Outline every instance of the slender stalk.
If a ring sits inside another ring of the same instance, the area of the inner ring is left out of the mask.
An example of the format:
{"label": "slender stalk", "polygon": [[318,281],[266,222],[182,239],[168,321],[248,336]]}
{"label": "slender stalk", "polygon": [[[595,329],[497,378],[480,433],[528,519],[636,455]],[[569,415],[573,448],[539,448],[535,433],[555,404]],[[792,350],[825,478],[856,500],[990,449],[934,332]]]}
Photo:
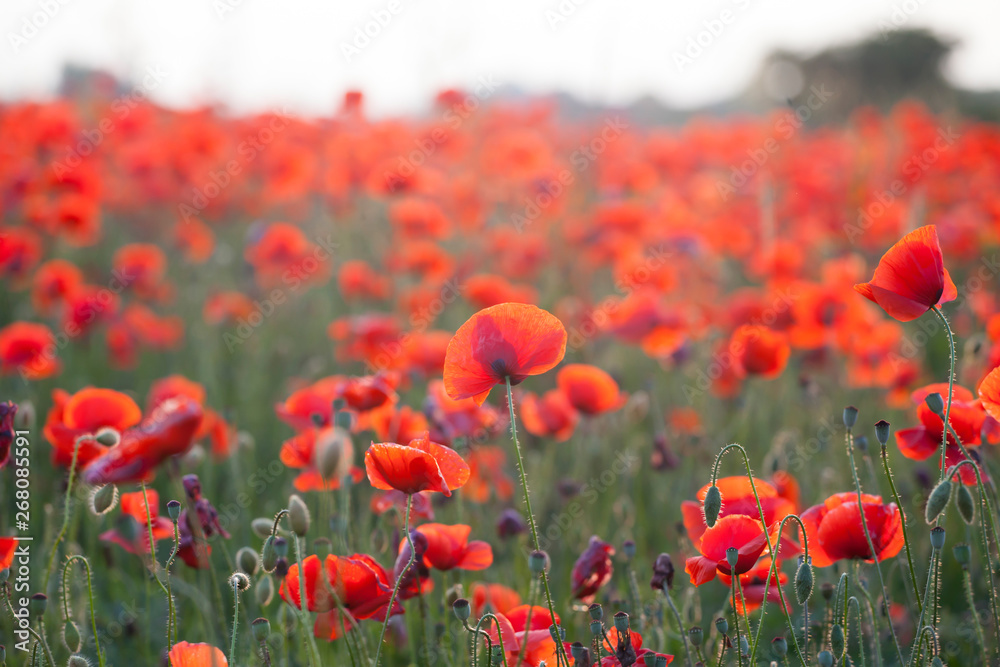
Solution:
{"label": "slender stalk", "polygon": [[917,628],[917,635],[911,655],[910,665],[917,665],[916,658],[920,648],[920,642],[923,635],[924,624],[924,616],[927,610],[927,607],[934,603],[926,596],[930,591],[934,572],[939,555],[938,550],[932,548],[931,560],[929,565],[924,599],[928,602],[924,606],[918,618]]}
{"label": "slender stalk", "polygon": [[381,653],[388,624],[392,615],[392,611],[404,575],[408,573],[414,562],[416,553],[410,534],[409,524],[412,502],[412,495],[408,495],[407,500],[404,517],[404,529],[410,552],[409,558],[406,565],[397,578],[389,601],[386,615],[379,638],[374,663],[375,667],[378,667]]}
{"label": "slender stalk", "polygon": [[[232,630],[229,656],[228,663],[231,665],[236,665],[236,647],[238,631],[239,613],[239,582],[235,580],[235,575],[231,581],[233,590],[234,604],[233,625]],[[305,598],[305,589],[301,589],[301,598]]]}
{"label": "slender stalk", "polygon": [[[753,664],[759,645],[766,612],[766,602],[768,598],[771,579],[775,578],[778,559],[772,554],[771,564],[764,589],[761,608],[761,614],[751,654],[751,665]],[[775,552],[779,551],[785,524],[790,519],[798,523],[801,531],[804,549],[803,554],[804,558],[809,559],[809,550],[808,539],[803,522],[799,516],[794,514],[788,514],[780,522],[774,547]],[[806,650],[808,650],[808,602],[804,605],[805,621],[805,636]],[[794,639],[795,630],[789,619],[790,630]],[[800,651],[799,658],[805,663]],[[798,646],[796,641],[796,649],[798,652]],[[785,605],[784,600],[781,605]]]}
{"label": "slender stalk", "polygon": [[[866,667],[863,628],[860,604],[855,596],[851,596],[848,600],[848,609],[854,608],[856,612],[858,635],[858,646],[860,654],[860,666]],[[848,659],[849,647],[849,624],[845,622],[844,628],[845,634],[845,663]],[[876,654],[877,652],[877,641],[876,643]],[[877,631],[875,635],[877,638]]]}
{"label": "slender stalk", "polygon": [[[534,549],[540,552],[540,544],[536,525],[531,506],[523,458],[517,437],[515,416],[510,377],[506,376],[505,380],[512,438],[515,446],[516,458],[525,501],[527,517],[532,537]],[[541,576],[547,604],[553,624],[555,624],[556,615],[549,585],[547,572],[543,570]],[[563,664],[568,667],[569,660],[565,653],[565,649],[562,641],[556,641],[557,655],[557,665]]]}
{"label": "slender stalk", "polygon": [[982,664],[986,666],[989,662],[984,634],[979,619],[978,613],[975,604],[974,594],[971,576],[967,567],[963,567],[963,581],[966,600],[973,618],[971,622],[974,628],[979,646],[981,650]]}
{"label": "slender stalk", "polygon": [[72,493],[80,445],[82,438],[77,438],[75,442],[64,503],[63,520],[60,530],[52,546],[46,568],[46,572],[43,587],[44,592],[48,590],[48,585],[59,546],[65,537],[68,528],[70,513]]}
{"label": "slender stalk", "polygon": [[171,553],[164,567],[168,601],[167,649],[170,650],[176,638],[176,615],[175,602],[172,593],[172,587],[170,577],[170,568],[179,551],[179,528],[177,522],[173,521],[174,545]]}
{"label": "slender stalk", "polygon": [[[949,342],[950,362],[950,367],[948,384],[949,386],[945,414],[944,425],[950,425],[950,412],[953,401],[956,358],[957,357],[954,338],[952,330],[948,321],[938,306],[934,306],[932,309],[941,321],[947,333]],[[948,429],[944,428],[942,437],[941,466],[940,480],[944,480],[947,444]]]}
{"label": "slender stalk", "polygon": [[735,648],[737,653],[739,666],[742,667],[743,663],[743,656],[739,615],[737,611],[737,583],[738,575],[731,577],[731,589],[734,623],[736,631],[736,641]]}
{"label": "slender stalk", "polygon": [[910,578],[912,584],[918,607],[918,613],[922,612],[923,604],[919,586],[917,582],[915,567],[913,561],[911,548],[907,530],[907,517],[904,511],[904,507],[894,483],[893,476],[890,469],[886,446],[881,446],[881,457],[883,464],[884,470],[897,506],[901,514],[901,523],[905,549],[908,563]]}
{"label": "slender stalk", "polygon": [[[855,463],[853,437],[852,431],[848,429],[846,435],[846,441],[851,470],[856,490],[860,517],[863,530],[879,579],[883,599],[888,606],[889,596],[882,573],[878,554],[875,548],[867,523],[862,496],[862,490]],[[887,621],[900,664],[904,662],[902,651],[890,617]]]}
{"label": "slender stalk", "polygon": [[85,556],[76,554],[69,557],[64,565],[62,578],[63,582],[65,612],[68,620],[69,614],[68,603],[65,598],[67,594],[67,583],[66,578],[69,567],[74,561],[78,561],[82,562],[86,570],[91,626],[97,654],[99,667],[105,667],[104,657],[100,645],[96,622],[96,617],[92,584],[92,576],[89,562]]}
{"label": "slender stalk", "polygon": [[146,484],[142,481],[141,486],[143,496],[146,518],[146,524],[148,536],[150,556],[150,569],[162,591],[169,597],[169,593],[163,582],[159,579],[158,569],[159,565],[156,559],[155,548],[155,544],[153,536],[152,520]]}
{"label": "slender stalk", "polygon": [[663,585],[663,592],[665,597],[678,625],[678,629],[684,645],[686,661],[689,667],[694,667],[687,640],[687,633],[683,624],[681,616],[677,609],[666,584]]}
{"label": "slender stalk", "polygon": [[[41,635],[29,625],[26,626],[27,631],[36,639],[36,645],[41,644],[45,652],[48,662],[52,667],[56,667],[56,663],[53,658],[51,651]],[[9,582],[3,582],[3,588],[4,592],[3,596],[12,619],[13,619],[16,626],[19,617],[15,614],[10,598]]]}
{"label": "slender stalk", "polygon": [[[854,571],[856,585],[866,600],[866,605],[873,634],[873,652],[876,665],[880,667],[882,663],[879,639],[879,633],[874,610],[874,604],[869,592],[861,580],[860,575],[860,561],[856,561]],[[861,621],[860,607],[858,610],[858,621],[859,643],[862,647],[862,661],[864,660],[863,655],[863,629]]]}

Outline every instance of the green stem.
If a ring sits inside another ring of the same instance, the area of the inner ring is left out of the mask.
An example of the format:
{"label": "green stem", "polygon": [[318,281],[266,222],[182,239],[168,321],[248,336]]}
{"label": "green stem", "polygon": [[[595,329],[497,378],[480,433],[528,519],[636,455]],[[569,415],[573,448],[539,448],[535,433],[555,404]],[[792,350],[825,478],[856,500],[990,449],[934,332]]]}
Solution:
{"label": "green stem", "polygon": [[918,618],[917,631],[917,636],[911,654],[910,665],[917,665],[916,658],[920,648],[920,642],[923,635],[923,631],[924,627],[923,623],[925,614],[928,606],[933,603],[927,596],[930,590],[932,584],[933,576],[939,554],[937,549],[932,549],[931,560],[929,566],[924,599],[928,601],[924,606]]}
{"label": "green stem", "polygon": [[386,615],[379,638],[375,659],[374,666],[378,667],[385,636],[389,621],[392,615],[392,611],[403,577],[408,573],[414,562],[416,554],[410,533],[409,525],[412,502],[412,495],[408,495],[407,500],[404,517],[404,530],[410,552],[409,558],[406,565],[397,578],[388,604]]}
{"label": "green stem", "polygon": [[[775,577],[778,560],[772,552],[771,564],[767,578],[765,582],[761,608],[761,614],[751,654],[751,665],[753,664],[760,641],[762,628],[763,629],[770,583]],[[798,523],[801,531],[803,542],[803,557],[809,560],[809,550],[808,539],[803,522],[799,516],[794,514],[789,514],[782,518],[777,533],[774,549],[780,552],[780,546],[786,522],[791,519]],[[804,606],[806,631],[805,637],[806,647],[808,651],[808,600]],[[789,625],[794,641],[795,630],[789,619]],[[799,652],[800,659],[805,664],[801,652]],[[797,641],[795,645],[798,652]],[[784,607],[784,599],[781,603]]]}
{"label": "green stem", "polygon": [[[860,654],[860,663],[862,667],[866,666],[864,646],[864,639],[860,604],[856,597],[852,596],[848,600],[848,610],[852,607],[851,602],[856,612],[858,635],[858,646]],[[844,627],[845,633],[845,663],[849,652],[849,624],[845,623]],[[874,621],[873,623],[873,631],[877,638],[877,632],[874,628]]]}
{"label": "green stem", "polygon": [[[540,552],[540,543],[538,537],[537,529],[530,501],[530,497],[522,454],[520,448],[516,430],[516,425],[510,377],[506,375],[505,379],[511,431],[516,453],[518,468],[526,506],[527,518],[532,536],[534,549]],[[554,606],[550,590],[547,573],[543,569],[541,576],[547,604],[553,624],[558,628]],[[569,666],[569,660],[565,653],[565,649],[562,641],[556,641],[557,665]]]}
{"label": "green stem", "polygon": [[98,659],[99,667],[104,667],[105,663],[103,653],[100,646],[96,622],[96,617],[92,585],[92,574],[88,559],[82,555],[76,554],[69,557],[64,565],[62,581],[63,581],[64,609],[67,620],[69,617],[69,610],[67,598],[68,584],[66,577],[69,567],[74,561],[81,561],[86,569],[91,625]]}
{"label": "green stem", "polygon": [[169,593],[163,582],[160,579],[158,571],[158,563],[156,559],[151,513],[146,485],[142,481],[141,486],[143,496],[146,518],[146,524],[148,535],[150,555],[150,568],[158,584],[161,588],[165,595],[169,597]]}
{"label": "green stem", "polygon": [[662,590],[664,595],[678,625],[678,629],[682,639],[685,650],[686,661],[689,667],[694,667],[687,640],[687,633],[683,624],[681,616],[670,594],[669,589],[665,582]]}
{"label": "green stem", "polygon": [[75,440],[73,453],[64,503],[63,521],[59,532],[51,549],[46,568],[46,572],[43,587],[44,592],[48,590],[48,585],[59,546],[65,537],[68,527],[69,522],[72,492],[77,464],[79,450],[82,437]]}
{"label": "green stem", "polygon": [[[952,405],[955,374],[956,357],[957,357],[953,333],[949,323],[939,307],[935,306],[932,309],[941,321],[948,335],[950,358],[949,384],[944,424],[950,426],[950,412]],[[946,461],[945,457],[947,446],[947,439],[948,429],[944,428],[942,438],[941,461],[941,473],[940,480],[944,480],[945,467]]]}
{"label": "green stem", "polygon": [[981,650],[983,665],[989,664],[989,662],[985,639],[975,604],[974,594],[971,576],[967,567],[963,567],[963,580],[966,600],[972,615],[972,624],[974,628],[979,646]]}
{"label": "green stem", "polygon": [[301,622],[310,653],[310,663],[318,667],[322,664],[312,628],[309,627],[309,622],[304,565],[304,540],[293,533],[293,537],[295,541],[296,556],[300,589],[300,600],[299,609]]}
{"label": "green stem", "polygon": [[736,632],[736,641],[735,648],[737,653],[739,666],[742,667],[743,663],[743,656],[739,615],[737,611],[737,596],[736,592],[738,575],[731,576],[731,590],[734,621]]}
{"label": "green stem", "polygon": [[923,602],[916,577],[916,571],[913,561],[910,542],[907,530],[907,517],[904,511],[903,505],[898,492],[895,486],[893,476],[890,469],[886,446],[881,446],[881,456],[885,473],[898,508],[901,514],[901,523],[905,549],[909,568],[910,579],[912,584],[918,607],[918,613],[922,612]]}
{"label": "green stem", "polygon": [[[239,610],[239,585],[238,581],[232,581],[234,601],[234,607],[233,624],[230,647],[229,657],[228,661],[230,665],[236,665],[236,647],[238,630]],[[302,593],[301,597],[306,597],[304,593],[305,589],[301,589]]]}
{"label": "green stem", "polygon": [[[875,548],[867,523],[862,496],[862,490],[857,471],[854,455],[853,434],[849,428],[846,434],[846,442],[852,474],[856,490],[858,506],[863,530],[879,579],[883,599],[887,606],[889,600],[888,591],[886,587],[881,568],[878,554]],[[900,664],[904,662],[902,652],[890,617],[887,621]]]}

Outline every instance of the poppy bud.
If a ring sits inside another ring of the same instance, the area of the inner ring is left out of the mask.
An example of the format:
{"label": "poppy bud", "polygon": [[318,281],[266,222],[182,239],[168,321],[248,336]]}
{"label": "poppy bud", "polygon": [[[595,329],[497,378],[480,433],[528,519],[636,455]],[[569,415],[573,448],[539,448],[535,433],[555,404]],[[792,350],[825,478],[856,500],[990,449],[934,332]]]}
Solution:
{"label": "poppy bud", "polygon": [[289,563],[286,557],[279,557],[276,562],[274,573],[275,577],[283,581],[287,575],[289,570]]}
{"label": "poppy bud", "polygon": [[62,637],[64,645],[70,653],[75,653],[79,651],[81,647],[81,637],[77,626],[73,620],[67,620],[63,628],[63,633]]}
{"label": "poppy bud", "polygon": [[255,596],[258,604],[264,607],[268,606],[273,599],[274,589],[273,581],[270,575],[265,574],[258,579],[258,584],[255,590]]}
{"label": "poppy bud", "polygon": [[95,434],[94,439],[100,444],[106,447],[112,447],[117,445],[120,441],[120,433],[116,430],[110,427],[106,427],[101,429]]}
{"label": "poppy bud", "polygon": [[614,624],[620,636],[622,636],[629,632],[630,627],[629,616],[626,612],[620,611],[614,614]]}
{"label": "poppy bud", "polygon": [[47,601],[48,599],[46,595],[42,593],[36,593],[31,596],[29,600],[29,611],[32,616],[35,617],[44,615],[47,605]]}
{"label": "poppy bud", "polygon": [[171,499],[167,504],[168,515],[172,521],[176,523],[179,518],[181,510],[181,505],[179,501]]}
{"label": "poppy bud", "polygon": [[452,605],[453,610],[458,620],[464,623],[470,617],[471,611],[470,605],[468,600],[463,598],[459,598]]}
{"label": "poppy bud", "polygon": [[278,538],[269,535],[266,539],[263,545],[261,555],[261,563],[264,571],[269,573],[274,571],[278,557],[275,547],[275,542]]}
{"label": "poppy bud", "polygon": [[270,634],[270,624],[267,618],[260,617],[251,622],[252,637],[259,643],[265,642]]}
{"label": "poppy bud", "polygon": [[963,568],[967,568],[968,565],[971,559],[971,550],[968,544],[964,543],[959,543],[953,547],[953,554],[956,560]]}
{"label": "poppy bud", "polygon": [[237,551],[236,558],[237,567],[243,572],[250,576],[256,574],[259,564],[259,560],[256,551],[249,547],[243,547]]}
{"label": "poppy bud", "polygon": [[853,406],[846,406],[843,411],[843,421],[848,431],[854,428],[858,415],[858,409]]}
{"label": "poppy bud", "polygon": [[719,633],[723,635],[727,635],[729,627],[727,619],[723,617],[718,617],[715,622],[716,628]]}
{"label": "poppy bud", "polygon": [[945,405],[944,400],[941,394],[937,392],[934,392],[927,395],[925,399],[925,402],[928,408],[936,415],[944,417]]}
{"label": "poppy bud", "polygon": [[536,575],[539,575],[548,570],[549,566],[549,558],[546,552],[542,551],[533,551],[529,557],[529,564],[531,572]]}
{"label": "poppy bud", "polygon": [[340,479],[346,475],[351,464],[350,458],[353,448],[350,438],[347,432],[341,429],[335,429],[331,431],[325,431],[323,436],[318,439],[315,450],[315,459],[317,470],[324,480]]}
{"label": "poppy bud", "polygon": [[623,545],[623,552],[627,560],[631,560],[635,557],[637,549],[634,540],[626,540]]}
{"label": "poppy bud", "polygon": [[692,626],[688,632],[690,641],[695,647],[700,646],[703,642],[704,638],[704,634],[703,629],[699,626]]}
{"label": "poppy bud", "polygon": [[777,658],[783,658],[787,655],[788,649],[787,640],[783,637],[777,637],[772,640],[772,649]]}
{"label": "poppy bud", "polygon": [[245,573],[238,571],[232,574],[228,580],[229,587],[236,589],[240,592],[244,592],[249,588],[251,583],[249,578]]}
{"label": "poppy bud", "polygon": [[719,517],[722,505],[722,500],[721,493],[717,486],[713,484],[706,493],[703,505],[706,523],[709,528],[714,527]]}
{"label": "poppy bud", "polygon": [[838,622],[831,627],[831,647],[837,660],[841,659],[844,653],[845,647],[845,637],[843,628]]}
{"label": "poppy bud", "polygon": [[945,529],[939,526],[932,529],[930,536],[932,547],[935,551],[940,551],[943,547],[945,543]]}
{"label": "poppy bud", "polygon": [[726,550],[726,558],[731,570],[735,572],[739,559],[739,550],[735,547],[728,547]]}
{"label": "poppy bud", "polygon": [[741,653],[744,657],[748,656],[749,652],[749,645],[747,637],[740,635],[740,649]]}
{"label": "poppy bud", "polygon": [[574,665],[590,665],[590,658],[588,649],[579,642],[573,642],[570,647],[570,652],[574,662]]}
{"label": "poppy bud", "polygon": [[884,420],[881,420],[875,424],[875,432],[877,440],[883,448],[886,446],[890,432],[890,423]]}
{"label": "poppy bud", "polygon": [[[800,605],[804,605],[811,596],[813,590],[814,582],[811,559],[801,558],[795,576],[795,583],[796,599]],[[823,595],[826,596],[825,590]]]}
{"label": "poppy bud", "polygon": [[89,660],[83,656],[79,655],[71,655],[67,663],[67,667],[90,667],[91,664]]}
{"label": "poppy bud", "polygon": [[257,536],[264,539],[272,535],[273,520],[265,517],[259,517],[252,520],[251,525],[252,532]]}
{"label": "poppy bud", "polygon": [[89,495],[89,507],[92,513],[96,516],[101,516],[111,511],[117,504],[119,496],[117,487],[111,483],[97,488]]}
{"label": "poppy bud", "polygon": [[666,590],[671,589],[675,572],[670,555],[666,553],[661,553],[656,559],[653,566],[653,576],[650,583],[651,587],[655,590]]}
{"label": "poppy bud", "polygon": [[947,479],[943,480],[934,488],[929,497],[925,509],[925,519],[927,524],[933,524],[937,518],[946,508],[949,501],[952,487],[951,482]]}
{"label": "poppy bud", "polygon": [[970,525],[974,522],[975,516],[975,504],[971,493],[967,486],[960,484],[957,492],[956,503],[959,513],[966,524]]}
{"label": "poppy bud", "polygon": [[302,537],[308,532],[311,520],[308,508],[304,501],[297,494],[293,494],[289,497],[288,506],[290,523],[293,531],[297,536]]}
{"label": "poppy bud", "polygon": [[599,620],[592,620],[590,623],[590,631],[594,637],[601,637],[603,633],[603,623]]}
{"label": "poppy bud", "polygon": [[603,618],[603,610],[602,606],[598,603],[594,603],[588,606],[588,612],[591,619],[595,621],[601,621]]}
{"label": "poppy bud", "polygon": [[832,667],[834,663],[834,656],[830,651],[824,650],[819,652],[817,656],[817,660],[820,667]]}

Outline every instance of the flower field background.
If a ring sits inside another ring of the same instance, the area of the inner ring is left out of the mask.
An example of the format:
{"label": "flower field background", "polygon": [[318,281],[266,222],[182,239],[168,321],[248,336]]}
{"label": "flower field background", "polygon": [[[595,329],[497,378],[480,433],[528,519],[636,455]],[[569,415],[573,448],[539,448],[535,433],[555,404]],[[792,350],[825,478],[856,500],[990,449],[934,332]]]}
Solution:
{"label": "flower field background", "polygon": [[697,119],[672,129],[641,124],[623,114],[581,121],[543,102],[483,104],[472,92],[445,91],[427,117],[371,121],[357,92],[329,117],[306,119],[279,111],[245,118],[207,109],[176,111],[108,93],[0,106],[0,489],[0,564],[8,568],[0,624],[7,664],[110,665],[476,665],[851,664],[998,664],[997,447],[1000,436],[1000,127],[906,101],[884,112],[862,107],[840,123],[818,127],[805,121],[825,93],[818,88],[803,103],[760,118]]}

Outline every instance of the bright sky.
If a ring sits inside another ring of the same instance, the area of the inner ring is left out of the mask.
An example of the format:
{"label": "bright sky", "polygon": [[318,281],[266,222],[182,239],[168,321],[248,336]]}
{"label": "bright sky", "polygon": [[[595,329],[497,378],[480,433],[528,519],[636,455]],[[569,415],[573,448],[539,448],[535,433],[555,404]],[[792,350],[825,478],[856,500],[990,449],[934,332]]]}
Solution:
{"label": "bright sky", "polygon": [[[52,95],[65,62],[102,68],[137,82],[150,67],[164,73],[150,94],[158,102],[176,106],[208,101],[221,102],[239,111],[271,109],[283,105],[306,114],[329,113],[349,87],[364,90],[368,109],[378,116],[426,109],[435,92],[448,87],[472,88],[480,78],[538,93],[562,90],[592,102],[625,103],[648,94],[677,107],[689,108],[724,99],[741,91],[757,72],[762,58],[777,47],[810,54],[827,46],[851,42],[894,25],[929,28],[960,43],[946,67],[946,75],[957,85],[974,89],[1000,89],[1000,2],[989,0],[844,0],[829,2],[790,0],[401,0],[0,0],[0,98]],[[677,65],[690,43],[699,40],[703,46],[685,66]]]}

